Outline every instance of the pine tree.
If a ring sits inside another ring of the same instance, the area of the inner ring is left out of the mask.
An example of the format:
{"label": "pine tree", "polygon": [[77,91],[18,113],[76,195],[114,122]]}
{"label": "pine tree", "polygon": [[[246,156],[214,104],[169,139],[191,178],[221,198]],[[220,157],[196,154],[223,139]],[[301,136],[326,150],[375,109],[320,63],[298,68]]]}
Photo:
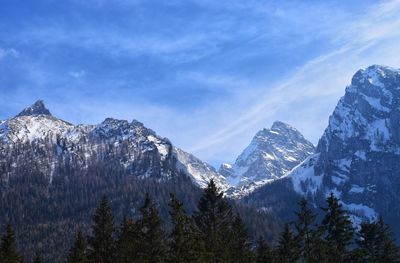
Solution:
{"label": "pine tree", "polygon": [[33,258],[32,262],[35,263],[43,263],[43,261],[42,257],[40,253],[36,252]]}
{"label": "pine tree", "polygon": [[69,251],[68,257],[67,260],[68,263],[86,263],[88,262],[87,251],[87,244],[86,239],[84,235],[81,230],[79,230],[76,236],[76,238],[73,245]]}
{"label": "pine tree", "polygon": [[198,228],[205,247],[206,256],[209,260],[209,262],[218,262],[225,261],[229,258],[229,254],[226,250],[225,247],[228,242],[229,234],[229,230],[232,220],[232,208],[223,197],[223,193],[219,192],[213,180],[210,181],[198,203],[198,211],[194,214],[194,219]]}
{"label": "pine tree", "polygon": [[167,257],[167,251],[164,231],[162,227],[162,222],[160,218],[155,204],[150,198],[148,194],[146,194],[144,205],[140,210],[142,217],[138,222],[140,230],[140,242],[141,246],[139,251],[139,261],[142,262],[154,263],[159,262],[164,262]]}
{"label": "pine tree", "polygon": [[138,262],[137,260],[140,247],[140,234],[138,225],[130,218],[125,217],[123,221],[122,227],[121,228],[121,232],[117,242],[117,250],[116,254],[117,254],[116,262],[121,263],[125,263]]}
{"label": "pine tree", "polygon": [[89,239],[89,256],[90,262],[101,263],[112,263],[114,259],[115,249],[115,237],[114,239],[115,231],[114,218],[107,198],[103,197],[95,213],[93,220],[94,222],[92,226],[92,235]]}
{"label": "pine tree", "polygon": [[292,263],[296,262],[299,258],[299,252],[295,238],[295,237],[290,228],[289,224],[285,224],[284,229],[280,236],[278,245],[277,250],[278,258],[279,262],[286,263]]}
{"label": "pine tree", "polygon": [[348,255],[348,247],[351,243],[353,238],[354,230],[350,219],[346,212],[342,207],[337,198],[332,194],[327,199],[328,208],[323,208],[325,215],[322,221],[321,228],[323,236],[327,243],[329,250],[328,255],[336,261],[343,262]]}
{"label": "pine tree", "polygon": [[23,262],[23,258],[22,257],[19,253],[16,248],[15,239],[15,234],[10,224],[9,223],[6,227],[6,231],[1,240],[0,249],[0,262],[3,263],[18,263]]}
{"label": "pine tree", "polygon": [[296,237],[297,247],[298,245],[302,263],[303,262],[308,262],[312,257],[312,244],[314,235],[314,231],[313,227],[315,223],[316,216],[308,206],[308,201],[303,197],[299,203],[298,203],[300,208],[298,212],[296,212],[297,218],[295,224],[294,222],[297,233]]}
{"label": "pine tree", "polygon": [[229,250],[230,262],[242,262],[244,263],[253,261],[253,256],[251,252],[251,243],[250,239],[248,235],[247,229],[239,214],[236,214],[231,224],[230,236],[229,239]]}
{"label": "pine tree", "polygon": [[359,248],[355,253],[361,258],[360,262],[371,262],[375,263],[382,262],[400,262],[400,256],[398,247],[396,245],[389,228],[384,222],[382,218],[377,222],[366,222],[362,224],[358,235],[357,243]]}
{"label": "pine tree", "polygon": [[397,246],[392,233],[389,227],[389,226],[384,223],[383,218],[380,218],[377,223],[378,233],[378,237],[382,246],[380,250],[380,254],[379,261],[389,263],[400,262],[400,254],[399,247]]}
{"label": "pine tree", "polygon": [[336,263],[336,259],[330,256],[331,250],[327,242],[323,237],[324,232],[322,228],[320,227],[316,227],[316,228],[313,232],[311,237],[310,250],[310,256],[306,260],[307,263],[322,263],[320,262],[329,263]]}
{"label": "pine tree", "polygon": [[202,246],[201,241],[200,241],[196,232],[194,223],[192,218],[186,214],[183,205],[175,196],[171,194],[169,204],[171,221],[173,225],[173,228],[169,237],[169,254],[168,261],[171,262],[183,263],[186,262],[202,262],[201,256]]}
{"label": "pine tree", "polygon": [[274,258],[273,253],[271,249],[268,245],[265,239],[260,236],[258,240],[257,239],[256,256],[256,263],[269,263],[273,262]]}

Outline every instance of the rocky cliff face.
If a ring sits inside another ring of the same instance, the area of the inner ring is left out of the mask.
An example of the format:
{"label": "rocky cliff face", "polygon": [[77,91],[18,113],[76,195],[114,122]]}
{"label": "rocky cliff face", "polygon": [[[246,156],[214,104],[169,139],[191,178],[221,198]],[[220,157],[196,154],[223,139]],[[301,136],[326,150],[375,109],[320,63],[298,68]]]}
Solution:
{"label": "rocky cliff face", "polygon": [[218,185],[223,189],[227,188],[225,181],[212,167],[188,153],[173,146],[168,139],[159,137],[155,132],[147,128],[141,123],[135,120],[131,122],[109,118],[97,125],[74,125],[52,116],[42,101],[38,101],[13,118],[0,122],[0,166],[0,177],[5,180],[17,172],[17,168],[24,156],[41,172],[47,176],[50,182],[60,169],[70,166],[84,170],[94,166],[101,162],[113,163],[119,172],[144,178],[148,177],[166,179],[183,174],[189,176],[195,184],[204,187],[211,178],[215,178]]}
{"label": "rocky cliff face", "polygon": [[251,192],[255,189],[265,184],[280,178],[286,174],[297,165],[314,152],[314,146],[304,138],[302,134],[293,127],[282,122],[275,121],[270,129],[265,129],[261,130],[255,135],[250,144],[241,154],[237,159],[233,165],[225,164],[221,165],[219,172],[226,177],[230,185],[234,187],[230,193],[235,196],[242,196]]}
{"label": "rocky cliff face", "polygon": [[[309,157],[281,180],[280,185],[286,184],[286,191],[293,191],[299,195],[307,196],[316,207],[324,205],[324,198],[332,192],[342,200],[344,207],[349,210],[354,223],[358,224],[364,220],[375,220],[382,215],[394,228],[399,237],[400,231],[396,222],[400,222],[400,198],[398,194],[400,188],[400,70],[382,66],[372,66],[357,72],[353,77],[351,83],[346,89],[345,95],[341,98],[329,120],[329,124],[319,142],[315,154]],[[264,191],[274,191],[274,183],[265,187]],[[264,197],[257,195],[259,199]]]}

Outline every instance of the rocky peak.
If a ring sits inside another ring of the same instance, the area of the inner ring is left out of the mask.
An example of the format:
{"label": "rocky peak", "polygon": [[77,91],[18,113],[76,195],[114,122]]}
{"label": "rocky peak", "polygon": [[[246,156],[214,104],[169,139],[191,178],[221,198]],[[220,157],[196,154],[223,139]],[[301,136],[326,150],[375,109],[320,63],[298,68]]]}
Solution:
{"label": "rocky peak", "polygon": [[296,134],[296,136],[299,132],[299,131],[290,125],[286,123],[280,121],[276,121],[272,124],[271,129],[271,131],[281,132],[283,134]]}
{"label": "rocky peak", "polygon": [[[232,186],[242,189],[246,189],[246,193],[252,191],[245,187],[250,185],[252,189],[279,178],[283,176],[307,157],[314,152],[314,146],[302,136],[303,135],[290,125],[279,121],[275,121],[270,129],[263,129],[256,133],[249,146],[241,153],[232,166],[225,164],[221,166],[220,173],[225,176]],[[240,195],[240,193],[235,193],[235,195]]]}
{"label": "rocky peak", "polygon": [[26,108],[15,117],[26,116],[31,116],[46,115],[51,116],[51,115],[50,111],[46,108],[44,103],[43,100],[38,100],[32,105]]}
{"label": "rocky peak", "polygon": [[329,125],[318,144],[318,151],[323,153],[326,152],[336,151],[335,155],[339,154],[344,155],[352,151],[347,146],[356,144],[364,150],[383,151],[398,151],[397,147],[393,147],[393,143],[400,145],[400,70],[388,67],[374,65],[363,70],[360,70],[353,76],[351,85],[346,88],[345,95],[341,98],[329,120]]}
{"label": "rocky peak", "polygon": [[96,126],[96,127],[93,131],[93,133],[105,139],[110,138],[119,138],[124,139],[133,138],[136,136],[144,136],[155,135],[154,131],[145,127],[141,122],[134,120],[130,123],[126,120],[122,120],[111,118],[106,118],[103,122]]}
{"label": "rocky peak", "polygon": [[[341,198],[343,206],[348,209],[354,223],[359,224],[365,220],[375,220],[379,214],[398,222],[399,214],[393,215],[391,211],[398,211],[400,183],[398,174],[400,159],[400,70],[388,67],[374,65],[358,71],[353,77],[350,85],[346,88],[345,95],[341,98],[329,119],[329,124],[319,142],[316,154],[295,169],[289,174],[296,192],[303,195],[310,195],[315,200],[322,200],[332,192],[337,196]],[[321,206],[318,202],[315,206]]]}

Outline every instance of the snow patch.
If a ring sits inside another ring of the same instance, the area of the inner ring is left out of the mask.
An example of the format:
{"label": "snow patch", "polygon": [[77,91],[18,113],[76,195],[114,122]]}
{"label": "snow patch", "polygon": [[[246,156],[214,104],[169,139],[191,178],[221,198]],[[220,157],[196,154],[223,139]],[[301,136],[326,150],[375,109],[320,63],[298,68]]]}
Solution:
{"label": "snow patch", "polygon": [[309,157],[303,162],[292,170],[287,176],[291,179],[293,186],[294,190],[298,193],[302,195],[315,194],[320,187],[322,183],[323,175],[316,176],[314,170],[314,165],[319,158],[319,154],[314,154]]}

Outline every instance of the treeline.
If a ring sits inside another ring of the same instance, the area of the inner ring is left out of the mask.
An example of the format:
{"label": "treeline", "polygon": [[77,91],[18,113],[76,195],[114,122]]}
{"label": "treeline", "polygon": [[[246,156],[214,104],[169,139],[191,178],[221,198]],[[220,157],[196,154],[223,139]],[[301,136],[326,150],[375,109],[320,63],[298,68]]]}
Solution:
{"label": "treeline", "polygon": [[[309,206],[305,198],[300,201],[295,221],[285,225],[278,241],[272,247],[262,236],[256,241],[251,240],[245,225],[238,213],[234,213],[232,207],[219,191],[212,180],[198,202],[197,211],[190,215],[185,211],[183,203],[173,195],[170,196],[169,207],[172,229],[167,232],[161,219],[155,202],[147,194],[140,210],[140,215],[136,218],[125,217],[121,226],[117,227],[108,199],[103,197],[95,213],[89,236],[84,235],[85,229],[78,232],[65,260],[68,263],[85,263],[178,262],[233,262],[248,263],[343,262],[400,262],[400,254],[389,228],[380,218],[377,222],[362,223],[358,231],[354,228],[349,217],[337,198],[332,195],[327,198],[321,219],[318,223],[317,216]],[[0,248],[0,263],[21,263],[23,259],[16,249],[14,233],[9,224],[2,238]],[[43,262],[38,252],[31,262],[38,263]]]}

